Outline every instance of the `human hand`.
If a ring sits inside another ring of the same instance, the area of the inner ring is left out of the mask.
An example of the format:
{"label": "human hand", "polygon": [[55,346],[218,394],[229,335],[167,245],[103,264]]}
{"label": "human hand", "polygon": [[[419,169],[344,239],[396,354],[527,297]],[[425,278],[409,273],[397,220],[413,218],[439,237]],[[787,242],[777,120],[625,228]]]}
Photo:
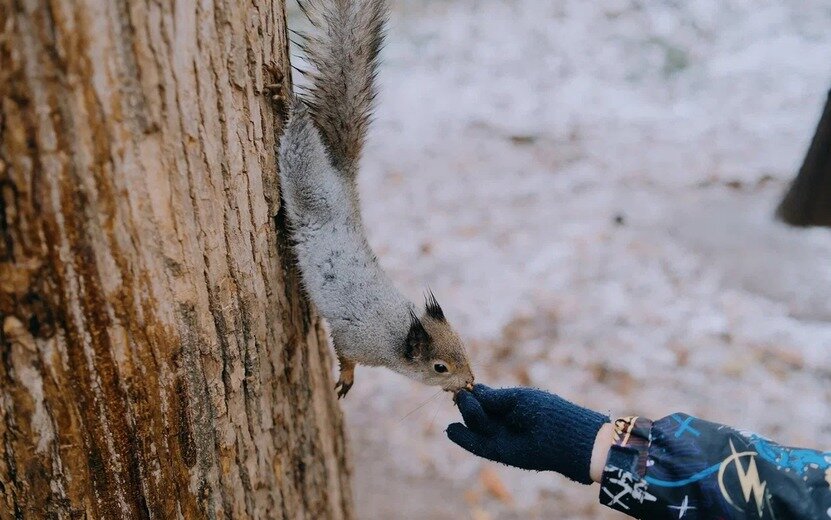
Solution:
{"label": "human hand", "polygon": [[610,419],[606,416],[579,406],[547,392],[523,387],[500,389],[494,389],[478,384],[471,391],[461,390],[457,396],[457,403],[466,424],[452,423],[446,431],[449,439],[463,448],[478,456],[524,469],[556,471],[571,479],[584,484],[592,483],[589,472],[594,444],[599,430]]}

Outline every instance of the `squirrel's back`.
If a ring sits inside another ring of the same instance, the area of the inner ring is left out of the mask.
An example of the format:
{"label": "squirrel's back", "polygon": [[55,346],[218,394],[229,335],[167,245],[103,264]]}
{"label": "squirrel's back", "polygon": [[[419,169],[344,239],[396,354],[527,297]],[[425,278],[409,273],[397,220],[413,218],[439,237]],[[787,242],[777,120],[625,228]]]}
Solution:
{"label": "squirrel's back", "polygon": [[347,180],[332,166],[318,131],[304,105],[297,100],[292,106],[280,147],[280,171],[282,190],[304,288],[330,326],[333,336],[351,358],[366,364],[390,364],[403,347],[412,306],[397,290],[379,264],[364,236],[360,215]]}

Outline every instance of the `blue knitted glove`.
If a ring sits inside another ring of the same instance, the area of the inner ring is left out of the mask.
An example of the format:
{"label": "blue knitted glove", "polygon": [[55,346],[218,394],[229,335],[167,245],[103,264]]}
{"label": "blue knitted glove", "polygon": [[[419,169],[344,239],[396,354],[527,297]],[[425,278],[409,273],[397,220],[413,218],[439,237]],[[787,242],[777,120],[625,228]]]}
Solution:
{"label": "blue knitted glove", "polygon": [[459,423],[450,424],[446,432],[450,440],[476,455],[509,465],[532,470],[552,470],[580,483],[587,484],[592,483],[589,473],[592,451],[597,434],[602,425],[610,421],[607,416],[578,406],[557,396],[540,390],[525,388],[492,389],[480,384],[474,386],[472,391],[462,391],[457,394],[457,403],[466,425]]}

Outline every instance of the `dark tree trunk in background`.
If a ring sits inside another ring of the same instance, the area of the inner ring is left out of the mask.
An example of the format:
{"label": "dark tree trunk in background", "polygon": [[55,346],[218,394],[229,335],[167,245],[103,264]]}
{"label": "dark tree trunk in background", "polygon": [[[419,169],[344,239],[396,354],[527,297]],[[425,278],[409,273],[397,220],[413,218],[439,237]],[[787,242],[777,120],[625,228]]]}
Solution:
{"label": "dark tree trunk in background", "polygon": [[223,518],[344,519],[352,516],[342,417],[334,397],[326,339],[298,289],[280,217],[275,152],[279,118],[260,90],[273,79],[265,64],[288,70],[283,2],[100,0],[0,0],[0,323],[0,519],[10,518]]}
{"label": "dark tree trunk in background", "polygon": [[791,225],[804,227],[811,226],[822,226],[831,227],[831,91],[826,103],[812,142],[797,176],[777,210],[777,215],[785,222]]}

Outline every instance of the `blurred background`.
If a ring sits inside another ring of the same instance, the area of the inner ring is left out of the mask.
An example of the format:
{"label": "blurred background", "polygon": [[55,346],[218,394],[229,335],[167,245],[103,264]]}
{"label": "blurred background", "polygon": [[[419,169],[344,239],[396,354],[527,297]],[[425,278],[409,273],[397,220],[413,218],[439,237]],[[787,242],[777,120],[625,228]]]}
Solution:
{"label": "blurred background", "polygon": [[[772,220],[775,206],[801,163],[831,83],[831,7],[826,0],[776,1],[754,0],[639,1],[631,0],[424,0],[395,2],[380,75],[379,108],[363,163],[360,192],[370,241],[392,278],[415,300],[430,286],[466,340],[478,381],[491,385],[533,385],[613,415],[642,414],[656,419],[678,410],[753,430],[787,444],[829,449],[831,440],[831,230],[794,230]],[[597,505],[598,487],[582,487],[553,474],[523,472],[479,460],[446,440],[443,430],[459,418],[450,397],[382,369],[358,368],[355,388],[342,403],[348,424],[358,517],[364,519],[609,519],[625,517]],[[290,25],[298,26],[299,14],[294,4]]]}

